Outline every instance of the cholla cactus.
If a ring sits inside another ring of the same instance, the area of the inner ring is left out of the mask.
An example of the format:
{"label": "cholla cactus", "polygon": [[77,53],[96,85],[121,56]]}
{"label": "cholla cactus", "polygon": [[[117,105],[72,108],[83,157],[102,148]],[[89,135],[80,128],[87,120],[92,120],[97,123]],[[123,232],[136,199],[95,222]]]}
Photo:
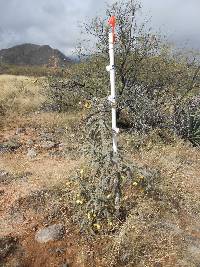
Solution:
{"label": "cholla cactus", "polygon": [[200,144],[200,95],[198,95],[187,101],[184,105],[180,106],[177,107],[175,115],[174,122],[175,128],[178,134],[182,136],[184,139],[188,140],[195,146],[199,146]]}
{"label": "cholla cactus", "polygon": [[189,126],[189,130],[188,139],[194,144],[192,145],[199,146],[200,146],[200,113],[198,113],[198,114],[190,116]]}
{"label": "cholla cactus", "polygon": [[76,182],[78,179],[79,189],[79,193],[76,197],[75,202],[78,207],[78,220],[81,221],[83,226],[91,226],[88,228],[98,231],[106,231],[110,230],[119,223],[125,212],[122,203],[123,192],[126,185],[129,181],[132,185],[139,185],[141,182],[141,175],[143,176],[144,172],[140,169],[132,164],[127,164],[124,160],[121,152],[118,158],[112,154],[112,137],[110,111],[107,99],[94,99],[91,103],[91,109],[85,121],[85,133],[86,143],[84,148],[84,152],[87,156],[87,160],[84,167],[79,172],[76,178]]}

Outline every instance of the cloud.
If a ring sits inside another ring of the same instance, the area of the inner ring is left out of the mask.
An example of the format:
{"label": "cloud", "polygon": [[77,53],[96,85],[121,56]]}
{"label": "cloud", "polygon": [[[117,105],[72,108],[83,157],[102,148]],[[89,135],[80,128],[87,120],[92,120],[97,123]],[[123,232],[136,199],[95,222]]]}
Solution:
{"label": "cloud", "polygon": [[180,46],[185,44],[185,42],[189,42],[187,46],[200,49],[200,37],[199,32],[200,18],[199,14],[200,6],[200,0],[166,0],[168,1],[160,0],[152,0],[154,1],[146,0],[142,0],[143,7],[143,11],[147,16],[151,16],[151,20],[153,28],[159,30],[163,33],[167,35],[169,39],[175,43]]}
{"label": "cloud", "polygon": [[77,26],[77,20],[82,19],[84,15],[88,12],[90,1],[81,2],[76,0],[56,0],[58,1],[50,0],[12,0],[8,1],[0,0],[0,48],[6,47],[21,43],[27,42],[52,45],[53,47],[57,47],[66,53],[74,47],[75,41],[79,34]]}
{"label": "cloud", "polygon": [[[31,0],[0,0],[0,49],[23,43],[49,44],[53,47],[57,48],[70,55],[75,46],[76,42],[80,37],[80,30],[77,24],[84,19],[103,14],[106,5],[104,1],[88,0]],[[198,25],[200,24],[200,17],[198,13],[200,9],[200,0],[170,0],[166,1],[162,0],[142,0],[143,12],[142,18],[152,16],[152,25],[156,30],[160,29],[163,32],[178,44],[181,44],[189,39],[189,45],[194,47],[199,48],[200,41]],[[109,0],[110,4],[114,0]]]}

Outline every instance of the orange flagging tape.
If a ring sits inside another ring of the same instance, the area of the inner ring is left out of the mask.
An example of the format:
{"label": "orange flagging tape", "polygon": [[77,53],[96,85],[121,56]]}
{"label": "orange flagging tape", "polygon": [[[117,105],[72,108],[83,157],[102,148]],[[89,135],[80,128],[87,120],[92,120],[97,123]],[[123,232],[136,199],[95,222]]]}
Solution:
{"label": "orange flagging tape", "polygon": [[113,38],[113,42],[115,42],[115,32],[116,20],[115,16],[111,16],[108,22],[108,23],[112,28]]}

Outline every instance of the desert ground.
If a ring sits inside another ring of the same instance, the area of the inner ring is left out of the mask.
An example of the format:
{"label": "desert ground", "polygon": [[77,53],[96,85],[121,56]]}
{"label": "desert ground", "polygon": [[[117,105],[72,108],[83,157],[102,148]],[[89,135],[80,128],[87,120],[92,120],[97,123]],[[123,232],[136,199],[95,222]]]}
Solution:
{"label": "desert ground", "polygon": [[[146,266],[165,267],[195,267],[200,266],[200,149],[177,137],[167,142],[163,142],[162,138],[158,139],[156,131],[150,135],[131,138],[129,133],[122,130],[120,134],[120,142],[127,150],[126,156],[128,160],[141,166],[158,170],[160,177],[156,189],[153,193],[147,194],[133,185],[126,195],[127,205],[131,206],[130,213],[117,229],[109,234],[102,234],[90,235],[82,230],[74,219],[73,197],[77,189],[76,181],[72,179],[84,166],[86,160],[80,151],[82,145],[77,136],[80,135],[79,128],[85,111],[59,113],[42,109],[41,106],[45,99],[43,92],[43,78],[33,78],[22,76],[0,75],[0,105],[5,111],[0,118],[0,262],[0,266],[11,267],[52,267],[127,266],[142,267]],[[40,231],[53,225],[60,225],[62,229],[57,236],[50,237],[47,242],[38,237]],[[140,147],[135,146],[140,142]]]}

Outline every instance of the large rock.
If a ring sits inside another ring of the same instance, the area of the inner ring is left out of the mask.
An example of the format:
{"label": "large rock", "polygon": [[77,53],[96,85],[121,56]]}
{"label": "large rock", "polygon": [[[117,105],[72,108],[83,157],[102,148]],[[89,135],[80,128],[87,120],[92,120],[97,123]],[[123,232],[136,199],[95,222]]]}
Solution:
{"label": "large rock", "polygon": [[56,224],[49,226],[45,228],[41,229],[37,232],[35,236],[35,240],[39,242],[40,243],[45,243],[50,241],[54,241],[62,239],[62,238],[65,233],[65,229],[63,225],[61,224]]}

